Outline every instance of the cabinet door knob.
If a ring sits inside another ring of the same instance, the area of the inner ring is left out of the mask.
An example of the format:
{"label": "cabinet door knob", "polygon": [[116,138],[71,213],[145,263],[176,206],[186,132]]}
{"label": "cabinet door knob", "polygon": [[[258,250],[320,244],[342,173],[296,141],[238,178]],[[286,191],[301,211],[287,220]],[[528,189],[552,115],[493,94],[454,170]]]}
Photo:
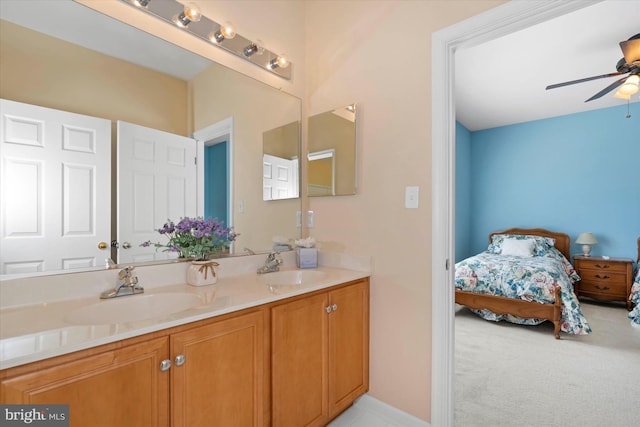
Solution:
{"label": "cabinet door knob", "polygon": [[185,362],[186,359],[184,355],[179,355],[175,357],[175,361],[174,361],[176,366],[182,366]]}
{"label": "cabinet door knob", "polygon": [[332,309],[332,307],[331,306],[327,306],[326,308],[325,306],[325,309],[327,313],[331,313]]}
{"label": "cabinet door knob", "polygon": [[160,364],[160,370],[163,371],[167,371],[170,369],[171,365],[171,360],[167,359],[163,360],[162,360]]}
{"label": "cabinet door knob", "polygon": [[337,304],[333,304],[331,308],[332,308],[333,311],[336,311],[338,308]]}

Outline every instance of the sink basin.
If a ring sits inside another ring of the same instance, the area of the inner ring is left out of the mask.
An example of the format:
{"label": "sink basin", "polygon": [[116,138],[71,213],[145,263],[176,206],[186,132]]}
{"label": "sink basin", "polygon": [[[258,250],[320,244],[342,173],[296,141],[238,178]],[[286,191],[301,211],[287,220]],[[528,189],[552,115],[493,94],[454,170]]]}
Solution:
{"label": "sink basin", "polygon": [[258,280],[265,284],[273,286],[293,286],[319,282],[326,277],[326,273],[315,270],[288,270],[286,271],[280,271],[261,275]]}
{"label": "sink basin", "polygon": [[201,304],[201,299],[198,295],[187,293],[161,293],[157,294],[125,296],[102,301],[79,308],[69,314],[65,320],[72,324],[85,325],[115,324],[150,319],[164,316],[183,311]]}

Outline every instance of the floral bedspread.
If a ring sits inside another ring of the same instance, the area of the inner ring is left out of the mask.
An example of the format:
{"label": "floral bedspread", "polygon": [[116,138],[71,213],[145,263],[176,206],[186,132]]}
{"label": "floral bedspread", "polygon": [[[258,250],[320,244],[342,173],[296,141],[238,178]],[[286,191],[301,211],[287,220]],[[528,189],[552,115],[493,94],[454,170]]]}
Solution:
{"label": "floral bedspread", "polygon": [[[571,334],[584,335],[590,333],[591,329],[583,314],[578,300],[573,291],[573,283],[579,279],[571,265],[560,252],[553,248],[544,255],[527,257],[496,254],[486,251],[457,263],[455,267],[455,288],[465,291],[500,296],[544,303],[551,303],[555,301],[554,292],[555,286],[560,286],[560,297],[562,301],[561,331]],[[487,320],[498,321],[503,320],[524,325],[536,325],[546,321],[542,319],[526,319],[511,315],[499,315],[485,309],[479,310],[472,311]]]}
{"label": "floral bedspread", "polygon": [[640,326],[640,260],[639,260],[634,282],[632,286],[629,299],[636,306],[628,314],[628,316],[634,324]]}

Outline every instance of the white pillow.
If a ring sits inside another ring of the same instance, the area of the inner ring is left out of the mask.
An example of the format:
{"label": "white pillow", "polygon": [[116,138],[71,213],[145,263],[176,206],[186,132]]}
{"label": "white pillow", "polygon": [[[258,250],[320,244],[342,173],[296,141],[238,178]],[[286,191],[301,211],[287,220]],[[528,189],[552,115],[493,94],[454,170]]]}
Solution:
{"label": "white pillow", "polygon": [[535,245],[535,241],[532,239],[505,239],[502,243],[501,247],[502,249],[501,254],[505,255],[527,257],[531,257],[535,254],[533,252]]}

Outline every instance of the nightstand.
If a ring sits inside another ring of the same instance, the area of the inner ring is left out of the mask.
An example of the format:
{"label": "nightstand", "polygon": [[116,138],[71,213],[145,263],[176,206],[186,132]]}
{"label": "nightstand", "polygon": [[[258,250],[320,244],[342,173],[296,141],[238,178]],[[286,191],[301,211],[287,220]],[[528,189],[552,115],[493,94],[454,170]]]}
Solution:
{"label": "nightstand", "polygon": [[627,306],[627,310],[631,310],[631,304],[629,300],[630,291],[632,283],[632,270],[633,260],[624,258],[611,258],[606,260],[601,257],[586,257],[582,255],[576,255],[574,258],[574,267],[581,280],[574,285],[576,297],[587,297],[600,300],[619,301],[624,301]]}

